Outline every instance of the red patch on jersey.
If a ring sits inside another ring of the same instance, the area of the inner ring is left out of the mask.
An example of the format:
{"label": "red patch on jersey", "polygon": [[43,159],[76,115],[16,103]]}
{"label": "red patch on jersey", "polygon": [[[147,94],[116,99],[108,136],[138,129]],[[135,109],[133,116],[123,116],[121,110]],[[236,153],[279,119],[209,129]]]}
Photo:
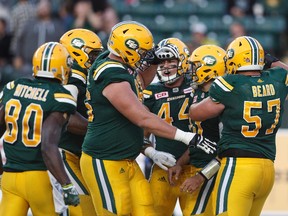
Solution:
{"label": "red patch on jersey", "polygon": [[155,99],[157,100],[161,98],[165,98],[169,97],[169,95],[167,91],[166,92],[162,92],[155,94]]}

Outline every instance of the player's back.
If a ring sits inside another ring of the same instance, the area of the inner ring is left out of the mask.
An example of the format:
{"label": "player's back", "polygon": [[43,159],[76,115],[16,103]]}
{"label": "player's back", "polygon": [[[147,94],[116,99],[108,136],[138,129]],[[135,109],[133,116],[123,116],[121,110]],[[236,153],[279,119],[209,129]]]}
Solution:
{"label": "player's back", "polygon": [[5,107],[5,114],[6,130],[3,137],[4,148],[7,161],[4,167],[7,170],[14,171],[37,170],[46,170],[41,153],[41,132],[46,128],[42,128],[42,124],[48,115],[52,112],[61,112],[70,114],[74,112],[76,103],[73,97],[68,90],[58,83],[44,80],[45,79],[18,79],[7,84],[3,90],[1,97],[2,103]]}
{"label": "player's back", "polygon": [[285,82],[287,82],[287,73],[285,70],[278,68],[277,68],[262,72],[260,76],[245,76],[240,74],[234,75],[227,75],[214,82],[210,90],[210,95],[217,101],[225,105],[225,109],[221,117],[224,127],[223,126],[222,137],[219,144],[219,151],[221,152],[228,148],[238,148],[256,152],[263,154],[268,158],[274,160],[275,156],[275,136],[281,122],[281,116],[286,95],[287,95],[287,88]]}

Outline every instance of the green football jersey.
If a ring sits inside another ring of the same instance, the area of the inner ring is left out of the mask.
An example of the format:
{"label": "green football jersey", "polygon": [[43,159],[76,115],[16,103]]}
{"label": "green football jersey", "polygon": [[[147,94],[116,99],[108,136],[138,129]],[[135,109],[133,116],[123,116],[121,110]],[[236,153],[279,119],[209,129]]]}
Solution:
{"label": "green football jersey", "polygon": [[[214,118],[208,119],[204,121],[191,121],[192,127],[192,132],[197,133],[217,143],[219,141],[220,137],[220,130],[219,123],[220,125],[220,120],[219,116]],[[213,154],[207,154],[203,151],[197,148],[189,148],[190,152],[190,164],[193,165],[198,168],[203,167],[209,162],[216,156],[216,152]],[[209,92],[204,92],[199,88],[197,89],[190,94],[193,98],[192,104],[193,103],[197,103],[201,101],[209,96]]]}
{"label": "green football jersey", "polygon": [[245,150],[260,153],[266,157],[274,161],[276,152],[275,140],[276,134],[281,123],[285,99],[287,95],[287,90],[288,80],[287,71],[281,68],[274,68],[262,72],[260,76],[256,76],[232,75],[228,74],[214,81],[210,89],[210,98],[216,102],[219,102],[225,105],[225,109],[221,116],[221,121],[223,124],[222,136],[218,144],[219,148],[219,153],[231,148]]}
{"label": "green football jersey", "polygon": [[[190,96],[192,89],[189,83],[185,83],[186,79],[181,86],[173,88],[169,88],[161,83],[157,83],[151,84],[143,91],[144,95],[144,105],[148,107],[150,111],[157,115],[168,123],[184,131],[190,131],[189,122],[189,115]],[[156,150],[168,152],[174,155],[178,159],[187,149],[187,145],[181,142],[160,137],[155,136],[156,140]]]}
{"label": "green football jersey", "polygon": [[[86,101],[88,109],[88,128],[82,148],[83,152],[95,158],[110,160],[135,159],[140,153],[143,143],[143,129],[137,126],[131,122],[116,109],[102,93],[103,89],[111,83],[124,82],[128,82],[136,95],[140,96],[141,94],[137,86],[137,82],[133,75],[134,74],[133,70],[118,62],[107,58],[108,52],[103,52],[96,60],[89,71],[88,76]],[[117,92],[115,92],[121,99],[122,95]]]}
{"label": "green football jersey", "polygon": [[5,108],[5,112],[6,130],[3,136],[3,141],[4,149],[7,160],[3,170],[10,171],[45,170],[47,169],[42,157],[41,150],[41,131],[46,129],[41,126],[49,114],[53,112],[61,112],[71,114],[75,112],[76,106],[76,101],[68,90],[58,83],[54,83],[40,79],[35,79],[31,80],[22,78],[8,83],[2,91],[0,99]]}
{"label": "green football jersey", "polygon": [[[68,83],[76,86],[78,90],[77,105],[77,110],[83,117],[87,118],[87,109],[85,105],[86,91],[87,69],[84,69],[79,66],[76,62],[74,62],[72,67],[71,74],[70,79],[69,77]],[[61,136],[60,142],[59,143],[59,147],[73,153],[78,156],[81,156],[82,146],[83,141],[84,139],[84,135],[77,135],[72,133],[68,131],[64,131]]]}

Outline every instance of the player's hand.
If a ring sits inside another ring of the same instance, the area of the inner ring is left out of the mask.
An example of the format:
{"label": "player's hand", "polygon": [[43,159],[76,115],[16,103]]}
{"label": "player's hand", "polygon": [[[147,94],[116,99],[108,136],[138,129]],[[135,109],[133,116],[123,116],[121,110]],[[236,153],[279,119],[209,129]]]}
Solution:
{"label": "player's hand", "polygon": [[195,134],[195,135],[192,139],[189,144],[189,147],[196,147],[202,150],[208,154],[213,154],[216,150],[216,148],[217,144],[202,136],[198,134]]}
{"label": "player's hand", "polygon": [[176,165],[174,166],[169,168],[168,171],[168,178],[170,185],[175,185],[174,178],[177,181],[181,172],[182,172],[182,167],[180,165]]}
{"label": "player's hand", "polygon": [[77,206],[80,202],[79,195],[75,187],[71,182],[70,184],[69,184],[62,186],[63,192],[63,196],[65,204],[68,205]]}
{"label": "player's hand", "polygon": [[158,166],[164,170],[168,171],[168,167],[171,167],[175,165],[176,163],[176,161],[175,156],[169,153],[155,150],[153,147],[148,147],[144,150],[144,154],[148,157],[152,159],[154,163],[158,165]]}
{"label": "player's hand", "polygon": [[202,185],[205,180],[203,176],[199,175],[196,174],[196,175],[185,180],[181,186],[180,185],[180,190],[183,192],[189,193],[193,193],[196,190]]}
{"label": "player's hand", "polygon": [[146,55],[143,60],[147,62],[148,64],[152,65],[156,65],[160,64],[162,60],[157,57],[156,53],[158,49],[158,46],[155,46],[155,47],[147,52]]}
{"label": "player's hand", "polygon": [[273,56],[269,53],[265,51],[264,61],[265,65],[264,64],[264,69],[268,69],[271,68],[272,63],[279,61],[279,59],[277,57]]}

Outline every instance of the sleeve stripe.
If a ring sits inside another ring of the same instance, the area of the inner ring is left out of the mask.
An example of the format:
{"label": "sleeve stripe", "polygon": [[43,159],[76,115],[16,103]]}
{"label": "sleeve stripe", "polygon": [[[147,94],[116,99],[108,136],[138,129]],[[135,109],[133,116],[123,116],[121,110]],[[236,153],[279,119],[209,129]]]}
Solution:
{"label": "sleeve stripe", "polygon": [[107,62],[101,65],[94,71],[93,75],[93,79],[96,80],[97,80],[100,75],[105,69],[110,68],[116,67],[119,68],[125,69],[122,64],[113,62]]}
{"label": "sleeve stripe", "polygon": [[222,78],[224,77],[217,77],[219,78],[215,80],[215,83],[225,91],[228,92],[233,90],[233,86],[231,85]]}
{"label": "sleeve stripe", "polygon": [[87,78],[85,74],[80,72],[76,70],[72,70],[72,72],[71,77],[75,78],[79,80],[85,84],[86,84],[86,78]]}
{"label": "sleeve stripe", "polygon": [[55,100],[59,101],[60,102],[69,103],[75,106],[76,108],[76,103],[77,105],[76,101],[73,96],[68,94],[62,93],[55,93],[54,96]]}
{"label": "sleeve stripe", "polygon": [[68,103],[76,107],[77,105],[75,101],[68,98],[55,98],[56,101],[63,103]]}
{"label": "sleeve stripe", "polygon": [[287,87],[288,85],[288,73],[286,76],[286,80],[285,83]]}

